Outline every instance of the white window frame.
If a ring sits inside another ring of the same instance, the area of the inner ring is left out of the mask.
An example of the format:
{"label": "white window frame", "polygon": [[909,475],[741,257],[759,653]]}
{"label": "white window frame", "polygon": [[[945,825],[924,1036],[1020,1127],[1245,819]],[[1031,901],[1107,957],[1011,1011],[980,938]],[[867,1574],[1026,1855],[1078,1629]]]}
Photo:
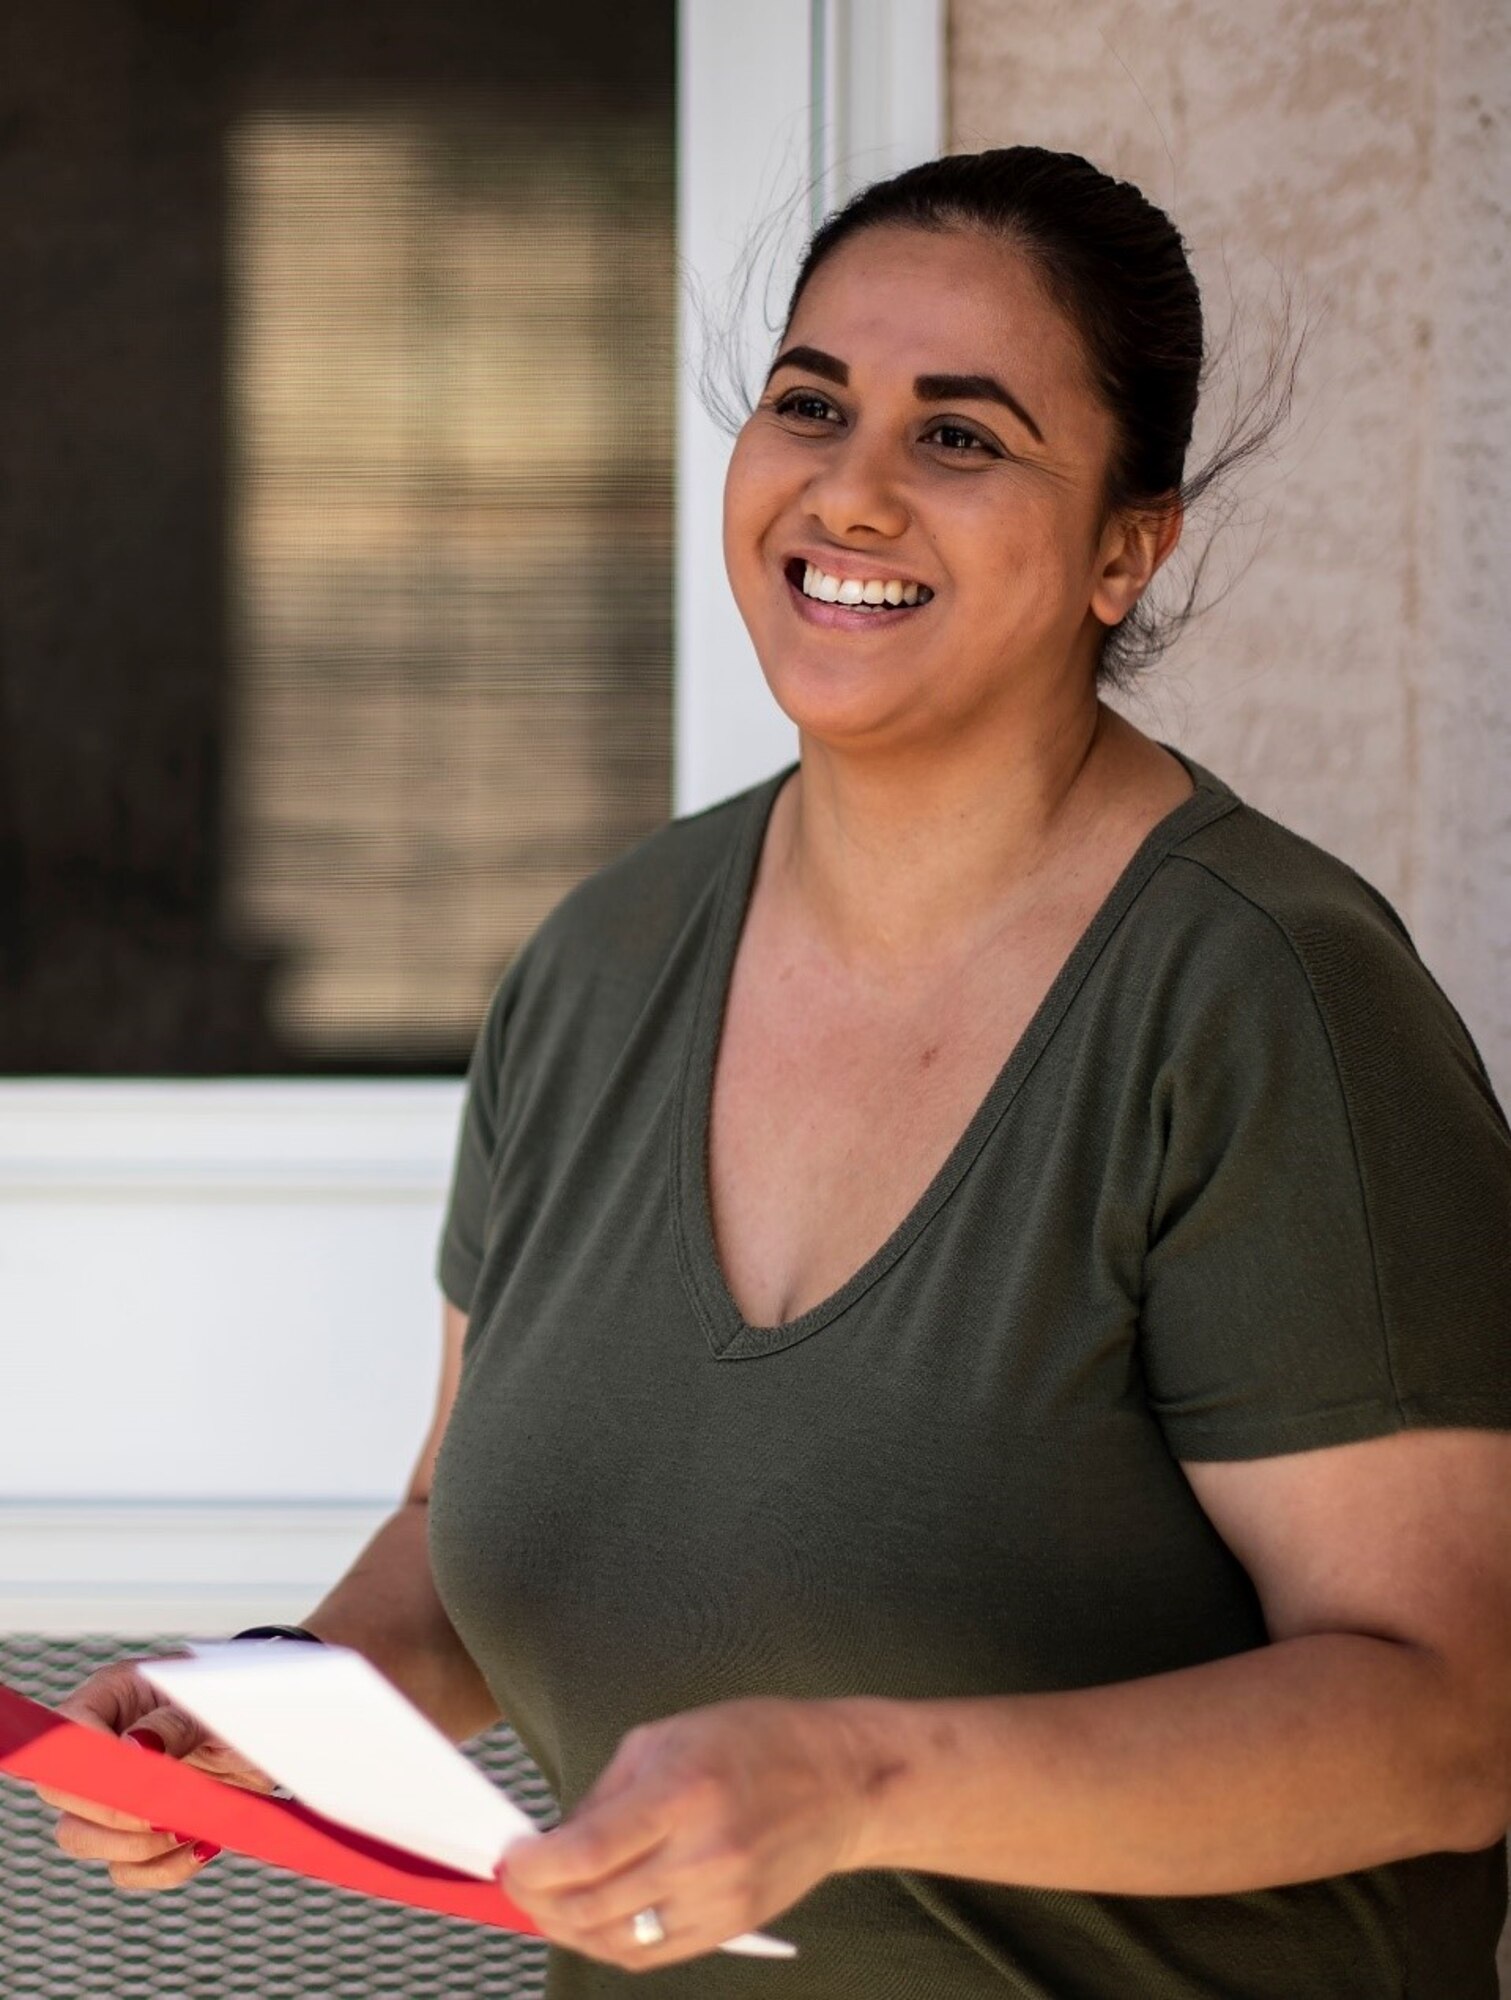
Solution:
{"label": "white window frame", "polygon": [[[438,1350],[432,1257],[455,1139],[462,1087],[452,1080],[147,1082],[0,1080],[0,1396],[15,1445],[0,1469],[0,1629],[66,1634],[105,1630],[212,1632],[304,1613],[396,1500],[430,1407]],[[771,240],[739,325],[754,369],[770,357],[762,306],[780,309],[803,234],[855,186],[943,150],[945,0],[683,0],[679,17],[679,251],[686,284],[680,322],[674,810],[684,813],[748,785],[796,755],[794,731],[772,702],[726,584],[719,534],[723,477],[730,445],[697,398],[700,327],[694,288],[718,310],[740,258],[784,203],[792,226]],[[326,1375],[311,1411],[288,1388],[326,1373],[301,1361],[338,1345],[368,1397],[369,1420],[344,1422]],[[230,1358],[262,1342],[276,1359],[262,1388],[230,1372]],[[370,1258],[329,1248],[338,1229],[373,1246]],[[227,1425],[223,1450],[207,1454],[202,1426]],[[396,1405],[391,1434],[371,1411]]]}
{"label": "white window frame", "polygon": [[[696,304],[701,296],[754,372],[771,359],[772,321],[785,302],[804,235],[857,187],[939,153],[944,147],[945,11],[943,0],[766,0],[762,7],[730,6],[727,0],[684,0],[681,16],[678,228],[681,260],[693,279],[682,299],[679,407],[675,810],[689,812],[751,784],[796,757],[796,733],[770,696],[725,578],[721,532],[723,478],[731,443],[707,413],[697,392],[703,330]],[[729,289],[744,256],[759,245],[760,254],[738,318],[730,311]]]}

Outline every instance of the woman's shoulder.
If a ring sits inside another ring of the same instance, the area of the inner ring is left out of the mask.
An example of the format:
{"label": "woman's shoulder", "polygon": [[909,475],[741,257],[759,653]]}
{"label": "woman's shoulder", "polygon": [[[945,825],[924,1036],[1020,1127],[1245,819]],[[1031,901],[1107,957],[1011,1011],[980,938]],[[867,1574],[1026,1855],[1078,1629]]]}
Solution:
{"label": "woman's shoulder", "polygon": [[1166,857],[1176,865],[1166,886],[1202,899],[1201,877],[1206,878],[1208,899],[1246,906],[1286,938],[1303,958],[1328,939],[1348,938],[1416,958],[1415,947],[1403,918],[1382,891],[1345,860],[1237,796],[1227,784],[1195,765],[1199,790],[1213,795],[1227,809],[1208,814],[1171,844]]}
{"label": "woman's shoulder", "polygon": [[1461,1016],[1419,954],[1406,922],[1386,895],[1347,861],[1243,800],[1198,766],[1198,785],[1218,796],[1223,806],[1172,840],[1150,885],[1159,909],[1152,930],[1172,976],[1165,991],[1179,992],[1199,1009],[1208,997],[1239,1021],[1303,1011],[1322,1030],[1345,1070],[1364,1077],[1391,1048],[1410,1061],[1413,1050],[1433,1047],[1489,1085],[1479,1053]]}
{"label": "woman's shoulder", "polygon": [[1228,987],[1270,989],[1273,998],[1287,985],[1330,988],[1343,965],[1367,962],[1379,979],[1426,977],[1406,924],[1386,895],[1345,860],[1243,799],[1225,780],[1177,747],[1145,737],[1141,750],[1162,752],[1161,765],[1181,764],[1193,789],[1155,827],[1114,896],[1114,904],[1138,904],[1144,921],[1117,925],[1117,953],[1124,990],[1155,982],[1169,999],[1178,995],[1197,1002]]}

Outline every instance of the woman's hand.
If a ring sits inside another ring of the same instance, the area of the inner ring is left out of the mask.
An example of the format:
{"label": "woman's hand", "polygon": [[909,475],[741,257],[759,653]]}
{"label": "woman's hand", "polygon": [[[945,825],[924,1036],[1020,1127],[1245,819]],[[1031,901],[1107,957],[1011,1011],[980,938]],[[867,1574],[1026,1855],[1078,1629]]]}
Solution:
{"label": "woman's hand", "polygon": [[[842,1703],[752,1699],[705,1707],[630,1731],[596,1785],[562,1828],[514,1846],[500,1871],[501,1886],[554,1943],[633,1971],[669,1965],[711,1951],[731,1937],[760,1927],[826,1876],[850,1866],[861,1815],[859,1765]],[[636,1943],[631,1924],[636,1911],[656,1911],[666,1936],[657,1946]]]}
{"label": "woman's hand", "polygon": [[[59,1706],[59,1713],[78,1723],[137,1743],[143,1754],[170,1754],[230,1784],[265,1793],[275,1788],[269,1776],[181,1712],[165,1705],[130,1662],[118,1662],[99,1670]],[[123,1890],[146,1891],[175,1887],[197,1874],[218,1849],[103,1806],[38,1786],[38,1796],[61,1811],[55,1834],[60,1849],[74,1858],[105,1863],[112,1883]]]}

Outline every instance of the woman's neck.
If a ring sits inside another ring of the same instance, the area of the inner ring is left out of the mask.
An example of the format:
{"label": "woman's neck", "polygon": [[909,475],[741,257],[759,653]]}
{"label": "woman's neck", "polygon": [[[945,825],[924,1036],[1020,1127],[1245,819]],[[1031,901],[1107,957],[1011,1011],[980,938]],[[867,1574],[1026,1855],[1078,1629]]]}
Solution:
{"label": "woman's neck", "polygon": [[[944,754],[936,744],[920,755],[856,755],[804,738],[801,770],[778,798],[763,866],[776,893],[826,951],[853,970],[889,974],[974,952],[1041,898],[1049,881],[1072,888],[1077,836],[1089,833],[1118,796],[1174,761],[1113,711],[1096,701],[1065,722]],[[1070,856],[1071,881],[1060,866]]]}

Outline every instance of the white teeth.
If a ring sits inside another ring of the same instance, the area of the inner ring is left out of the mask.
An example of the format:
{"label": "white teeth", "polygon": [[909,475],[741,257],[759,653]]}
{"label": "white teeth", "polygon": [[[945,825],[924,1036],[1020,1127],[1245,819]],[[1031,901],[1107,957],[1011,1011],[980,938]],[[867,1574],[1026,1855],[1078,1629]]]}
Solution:
{"label": "white teeth", "polygon": [[926,587],[896,579],[873,579],[841,578],[827,573],[811,562],[805,562],[802,588],[805,595],[818,600],[853,607],[865,605],[872,607],[914,605],[927,602],[932,594]]}

